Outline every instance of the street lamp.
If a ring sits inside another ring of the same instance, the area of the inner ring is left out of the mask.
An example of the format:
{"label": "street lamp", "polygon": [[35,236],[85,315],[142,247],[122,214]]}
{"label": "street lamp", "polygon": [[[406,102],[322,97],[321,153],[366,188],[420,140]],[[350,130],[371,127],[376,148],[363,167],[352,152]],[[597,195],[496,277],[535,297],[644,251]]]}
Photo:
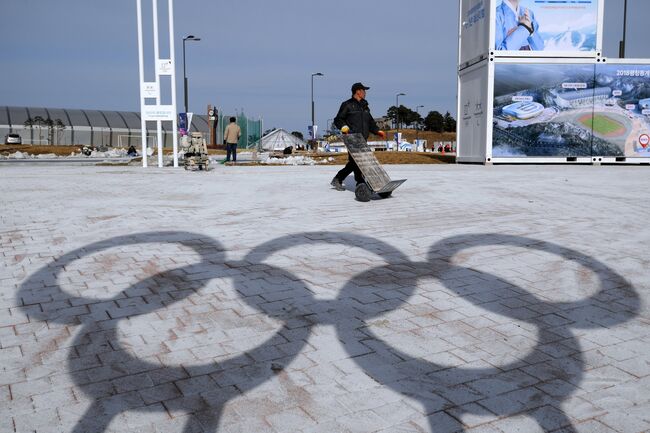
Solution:
{"label": "street lamp", "polygon": [[327,119],[327,130],[328,134],[331,134],[331,125],[334,119],[335,118],[330,118],[332,119]]}
{"label": "street lamp", "polygon": [[312,139],[316,139],[316,134],[314,130],[315,120],[315,113],[314,92],[314,77],[317,76],[321,77],[325,75],[319,72],[317,73],[312,73],[311,76],[311,115],[312,135]]}
{"label": "street lamp", "polygon": [[396,96],[396,146],[396,150],[399,150],[399,125],[399,97],[402,96],[406,96],[406,94],[404,93],[398,93]]}
{"label": "street lamp", "polygon": [[190,41],[199,41],[202,39],[197,38],[193,35],[187,35],[183,40],[183,65],[184,87],[184,101],[185,113],[189,112],[188,111],[188,79],[186,74],[185,47],[185,42],[189,40]]}
{"label": "street lamp", "polygon": [[624,12],[623,33],[623,37],[619,44],[619,57],[621,58],[625,58],[625,46],[626,42],[627,14],[627,0],[624,0]]}
{"label": "street lamp", "polygon": [[[415,142],[416,150],[416,152],[418,147],[419,129],[420,125],[419,124],[419,120],[420,119],[416,120],[416,138]],[[418,114],[418,119],[419,117],[419,108],[423,108],[425,106],[423,105],[417,105],[415,111],[416,109],[416,114]]]}

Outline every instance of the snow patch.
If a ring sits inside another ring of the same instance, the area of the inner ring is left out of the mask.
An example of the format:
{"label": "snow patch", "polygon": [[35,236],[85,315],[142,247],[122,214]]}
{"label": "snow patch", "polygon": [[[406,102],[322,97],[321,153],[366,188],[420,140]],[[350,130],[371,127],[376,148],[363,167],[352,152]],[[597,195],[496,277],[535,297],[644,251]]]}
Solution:
{"label": "snow patch", "polygon": [[266,158],[260,160],[261,164],[288,165],[298,166],[299,165],[308,165],[325,164],[334,160],[332,157],[320,159],[315,159],[310,157],[304,156],[289,156],[285,158],[273,158],[267,155]]}
{"label": "snow patch", "polygon": [[92,158],[118,158],[127,157],[127,150],[118,148],[114,149],[111,149],[105,152],[93,151],[90,156]]}
{"label": "snow patch", "polygon": [[29,155],[25,153],[19,152],[21,151],[16,151],[15,153],[11,154],[8,155],[8,159],[25,159],[29,157]]}

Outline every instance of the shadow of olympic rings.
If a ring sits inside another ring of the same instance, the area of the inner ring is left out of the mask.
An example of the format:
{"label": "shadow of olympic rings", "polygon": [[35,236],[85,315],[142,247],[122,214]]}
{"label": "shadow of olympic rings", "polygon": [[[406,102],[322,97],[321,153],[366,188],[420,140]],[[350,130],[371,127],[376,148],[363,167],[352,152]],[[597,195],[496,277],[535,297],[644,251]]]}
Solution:
{"label": "shadow of olympic rings", "polygon": [[[17,297],[30,319],[81,327],[71,347],[82,346],[101,329],[103,338],[119,356],[101,367],[112,389],[124,389],[124,384],[133,381],[132,391],[109,396],[90,385],[88,371],[75,364],[78,357],[72,349],[68,358],[68,371],[76,386],[93,401],[74,429],[75,433],[105,431],[115,416],[127,411],[156,412],[169,411],[184,412],[191,415],[185,426],[185,432],[200,430],[216,433],[225,404],[264,383],[293,361],[304,348],[315,325],[334,325],[345,349],[360,343],[372,349],[371,355],[350,357],[375,381],[420,402],[428,415],[446,409],[453,409],[456,415],[474,414],[504,417],[522,414],[532,417],[545,431],[562,427],[567,431],[575,431],[561,405],[578,388],[584,373],[584,362],[574,330],[607,327],[626,322],[639,313],[639,295],[624,278],[602,263],[576,251],[554,244],[521,237],[492,234],[465,235],[446,239],[432,246],[426,262],[412,262],[401,252],[387,243],[364,236],[331,232],[302,233],[279,238],[256,247],[241,261],[227,261],[224,246],[212,239],[188,232],[153,232],[113,238],[71,251],[35,272],[22,284]],[[238,356],[197,366],[173,367],[134,357],[121,346],[116,325],[104,330],[101,321],[89,319],[91,308],[130,298],[139,299],[148,294],[147,302],[138,303],[137,315],[151,313],[199,293],[214,278],[230,279],[244,303],[284,324],[276,333],[257,347]],[[489,312],[528,323],[537,330],[537,345],[522,358],[506,364],[481,368],[468,368],[444,365],[414,357],[387,344],[373,330],[370,321],[404,306],[415,292],[419,279],[469,271],[486,281],[500,281],[484,290],[479,284],[472,291],[449,283],[449,279],[440,280],[449,290]],[[466,248],[497,245],[523,248],[552,254],[590,270],[599,278],[601,287],[594,295],[577,302],[547,302],[495,275],[453,264],[454,258]],[[65,292],[58,284],[46,284],[76,260],[112,248],[151,243],[172,243],[191,249],[201,258],[200,262],[151,276],[122,291],[109,300],[93,300]],[[362,272],[347,282],[335,300],[319,300],[306,284],[288,271],[264,263],[275,254],[292,247],[318,244],[335,245],[366,250],[385,263]],[[197,394],[171,399],[163,394],[149,393],[145,401],[138,392],[138,379],[144,375],[151,379],[152,386],[191,378],[201,388]],[[493,298],[504,299],[515,297],[534,314],[515,318],[512,310],[499,302],[479,302],[481,291],[489,291]],[[237,276],[232,270],[262,265],[264,274],[275,277],[275,285],[262,278],[248,280],[245,273]],[[219,387],[218,378],[236,371],[235,387]],[[569,322],[558,327],[543,321],[548,314],[555,314]],[[573,355],[555,358],[546,353],[555,347],[560,351],[570,348]],[[57,301],[61,308],[38,310],[33,305]],[[270,349],[283,347],[273,360],[260,362]],[[552,393],[542,392],[536,385],[557,384]],[[89,310],[80,312],[69,307],[87,305]],[[438,428],[431,420],[431,432]]]}

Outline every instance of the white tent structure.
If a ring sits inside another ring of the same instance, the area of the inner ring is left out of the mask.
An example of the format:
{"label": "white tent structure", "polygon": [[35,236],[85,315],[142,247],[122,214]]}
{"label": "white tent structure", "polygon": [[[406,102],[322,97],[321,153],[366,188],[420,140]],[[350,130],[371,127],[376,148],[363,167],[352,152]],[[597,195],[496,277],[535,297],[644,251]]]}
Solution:
{"label": "white tent structure", "polygon": [[259,142],[253,146],[263,151],[281,151],[288,147],[292,146],[295,150],[299,146],[306,146],[306,142],[282,129],[277,129],[261,138],[261,146],[259,146]]}

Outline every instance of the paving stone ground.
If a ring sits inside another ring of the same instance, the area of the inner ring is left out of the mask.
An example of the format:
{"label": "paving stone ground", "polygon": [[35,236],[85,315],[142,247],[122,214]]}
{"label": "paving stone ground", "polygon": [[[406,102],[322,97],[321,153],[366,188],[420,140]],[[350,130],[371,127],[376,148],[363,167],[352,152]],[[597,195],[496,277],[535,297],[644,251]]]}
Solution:
{"label": "paving stone ground", "polygon": [[390,199],[357,203],[351,190],[340,193],[328,187],[336,167],[219,167],[208,173],[134,167],[0,166],[0,432],[329,432],[650,432],[650,167],[466,166],[388,166],[392,177],[409,179]]}

